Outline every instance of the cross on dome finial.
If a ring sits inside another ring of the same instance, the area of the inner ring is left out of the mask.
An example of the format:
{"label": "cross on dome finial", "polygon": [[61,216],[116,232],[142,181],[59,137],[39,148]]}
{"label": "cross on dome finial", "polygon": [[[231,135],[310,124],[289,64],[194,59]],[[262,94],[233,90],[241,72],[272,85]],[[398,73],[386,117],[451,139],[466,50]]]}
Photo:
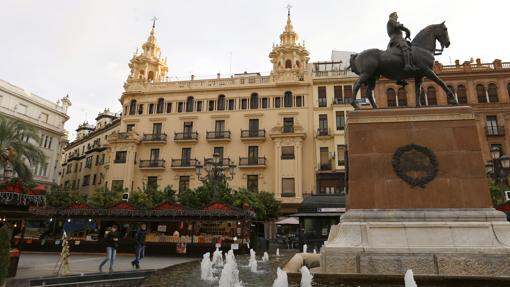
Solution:
{"label": "cross on dome finial", "polygon": [[293,6],[289,4],[285,7],[288,9],[288,15],[290,18],[290,10],[292,7]]}
{"label": "cross on dome finial", "polygon": [[155,28],[155,24],[158,19],[157,17],[154,17],[151,19],[153,22],[152,28],[154,29]]}

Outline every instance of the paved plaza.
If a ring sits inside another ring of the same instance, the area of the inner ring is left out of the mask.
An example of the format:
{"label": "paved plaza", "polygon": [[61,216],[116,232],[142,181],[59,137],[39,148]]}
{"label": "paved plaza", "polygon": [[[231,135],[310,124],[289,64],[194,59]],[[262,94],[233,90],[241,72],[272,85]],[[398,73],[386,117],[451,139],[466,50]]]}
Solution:
{"label": "paved plaza", "polygon": [[[53,275],[53,271],[57,262],[59,257],[59,253],[38,253],[32,252],[28,253],[24,252],[21,257],[18,268],[16,279],[49,276]],[[97,253],[89,254],[81,253],[79,254],[71,254],[70,263],[71,274],[89,273],[98,272],[98,266],[104,258],[104,254]],[[170,257],[147,257],[142,260],[141,269],[159,269],[181,263],[196,260],[192,258]],[[130,254],[118,254],[114,266],[114,271],[124,271],[133,270],[130,263],[134,256]],[[106,264],[104,270],[109,270]]]}

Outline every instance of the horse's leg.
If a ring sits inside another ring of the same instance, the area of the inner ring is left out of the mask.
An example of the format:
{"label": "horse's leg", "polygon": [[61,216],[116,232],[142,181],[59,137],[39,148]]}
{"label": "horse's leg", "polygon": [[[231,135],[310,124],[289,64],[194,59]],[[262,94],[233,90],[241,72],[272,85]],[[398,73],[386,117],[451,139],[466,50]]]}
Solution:
{"label": "horse's leg", "polygon": [[448,104],[456,105],[458,103],[453,93],[443,81],[436,75],[432,69],[428,68],[424,71],[426,77],[433,81],[437,84],[444,90],[447,95],[447,100]]}
{"label": "horse's leg", "polygon": [[416,107],[420,107],[421,105],[420,99],[421,95],[421,87],[423,80],[423,78],[421,77],[415,77],[415,91],[416,103]]}
{"label": "horse's leg", "polygon": [[362,73],[356,81],[353,88],[353,95],[351,99],[351,104],[354,108],[355,109],[359,109],[359,107],[357,103],[356,102],[356,97],[358,92],[360,88],[363,83],[367,83],[367,81],[369,77],[369,75],[365,73]]}
{"label": "horse's leg", "polygon": [[366,96],[369,100],[372,107],[375,109],[377,108],[373,95],[373,91],[375,87],[376,80],[374,78],[370,78],[367,83],[366,92]]}

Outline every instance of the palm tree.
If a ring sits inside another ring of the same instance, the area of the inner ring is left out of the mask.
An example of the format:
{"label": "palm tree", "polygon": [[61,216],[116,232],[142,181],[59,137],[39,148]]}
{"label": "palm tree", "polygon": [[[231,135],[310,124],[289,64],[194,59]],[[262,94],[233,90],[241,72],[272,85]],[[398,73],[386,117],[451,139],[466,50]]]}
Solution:
{"label": "palm tree", "polygon": [[35,143],[39,143],[39,136],[34,128],[20,121],[7,119],[6,117],[0,116],[0,167],[5,171],[11,168],[16,172],[17,176],[26,182],[32,180],[32,173],[30,167],[26,164],[28,163],[32,166],[38,163],[45,163],[45,156],[44,154]]}

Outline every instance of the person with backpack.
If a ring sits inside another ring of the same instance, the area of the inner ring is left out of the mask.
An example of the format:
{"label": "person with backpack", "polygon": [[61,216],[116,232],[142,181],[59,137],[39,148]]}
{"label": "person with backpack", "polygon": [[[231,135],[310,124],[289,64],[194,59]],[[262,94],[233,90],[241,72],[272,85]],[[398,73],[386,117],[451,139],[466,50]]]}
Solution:
{"label": "person with backpack", "polygon": [[105,264],[109,261],[109,272],[113,272],[113,266],[115,261],[116,255],[116,251],[118,247],[119,236],[118,229],[117,225],[113,224],[115,225],[112,225],[111,230],[105,234],[104,243],[105,241],[106,249],[106,257],[99,266],[99,272],[103,272],[102,269]]}
{"label": "person with backpack", "polygon": [[135,258],[131,263],[133,267],[133,268],[140,269],[140,261],[144,256],[145,248],[146,228],[146,224],[142,223],[139,228],[136,232],[134,236],[134,237]]}

